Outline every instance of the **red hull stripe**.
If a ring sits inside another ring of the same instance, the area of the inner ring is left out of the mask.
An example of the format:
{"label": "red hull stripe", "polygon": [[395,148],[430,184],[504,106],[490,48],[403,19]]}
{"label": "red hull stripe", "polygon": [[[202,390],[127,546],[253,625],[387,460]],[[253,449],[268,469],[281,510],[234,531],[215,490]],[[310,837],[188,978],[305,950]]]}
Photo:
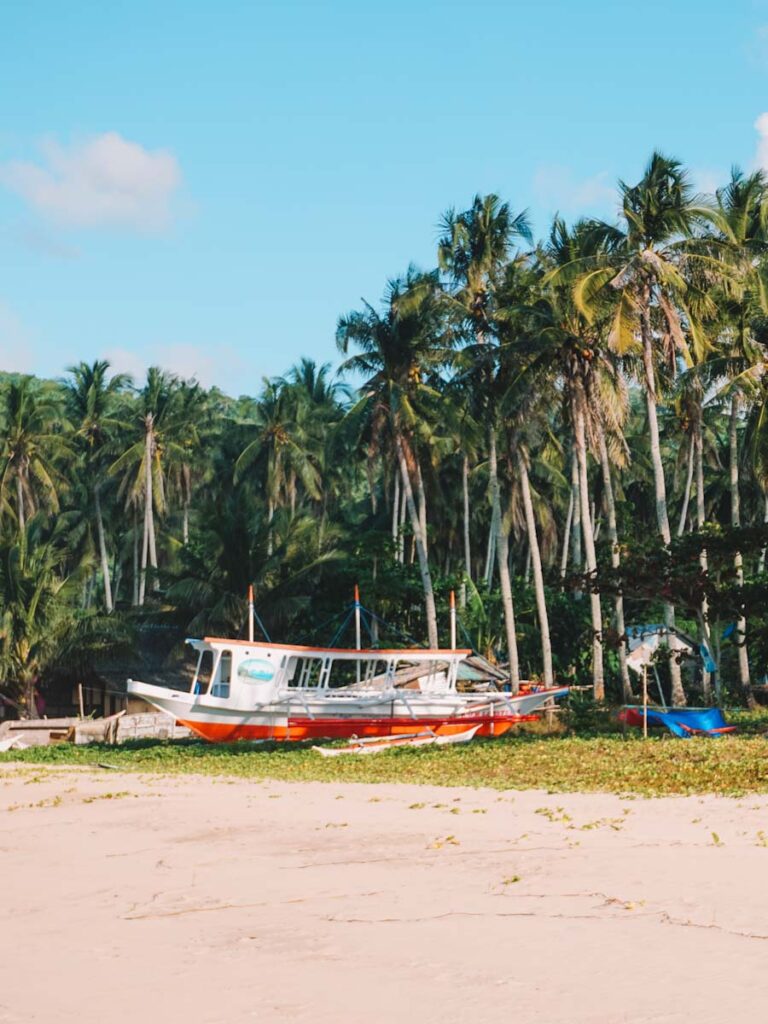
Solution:
{"label": "red hull stripe", "polygon": [[240,740],[265,740],[294,741],[314,739],[338,739],[356,737],[383,737],[430,729],[441,735],[463,732],[474,725],[480,725],[477,736],[501,736],[514,725],[524,721],[537,720],[535,715],[466,716],[446,718],[337,718],[310,719],[306,718],[289,718],[287,725],[253,725],[234,723],[210,723],[181,720],[182,724],[203,738],[213,742],[230,742]]}

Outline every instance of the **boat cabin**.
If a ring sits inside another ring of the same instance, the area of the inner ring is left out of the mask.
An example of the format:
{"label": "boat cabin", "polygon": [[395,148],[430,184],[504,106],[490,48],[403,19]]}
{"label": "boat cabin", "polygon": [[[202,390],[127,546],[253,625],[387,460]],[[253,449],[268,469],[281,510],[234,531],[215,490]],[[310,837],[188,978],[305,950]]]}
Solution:
{"label": "boat cabin", "polygon": [[198,661],[189,692],[210,702],[227,701],[239,706],[251,706],[276,699],[278,694],[292,691],[322,693],[333,691],[335,696],[360,695],[360,691],[376,691],[406,688],[428,693],[455,692],[459,664],[470,654],[470,650],[424,650],[420,649],[368,650],[305,647],[213,638],[188,639],[187,643],[198,652]]}

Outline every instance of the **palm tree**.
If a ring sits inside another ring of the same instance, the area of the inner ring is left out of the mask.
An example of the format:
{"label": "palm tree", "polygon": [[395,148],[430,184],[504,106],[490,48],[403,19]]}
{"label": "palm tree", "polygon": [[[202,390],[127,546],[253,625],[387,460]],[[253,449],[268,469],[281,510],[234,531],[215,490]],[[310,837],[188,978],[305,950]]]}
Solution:
{"label": "palm tree", "polygon": [[84,362],[67,368],[72,379],[67,385],[70,420],[75,426],[77,436],[84,450],[84,467],[93,503],[104,592],[104,603],[107,613],[111,613],[114,607],[109,560],[100,495],[106,482],[107,469],[105,454],[107,447],[123,424],[118,418],[117,399],[129,384],[129,377],[124,374],[117,374],[108,379],[109,362],[97,361],[90,365]]}
{"label": "palm tree", "polygon": [[172,493],[178,496],[182,509],[182,543],[185,547],[189,541],[189,530],[190,512],[195,488],[206,475],[209,465],[205,457],[204,434],[209,434],[206,440],[213,441],[211,434],[212,404],[211,397],[194,381],[179,381],[174,397],[175,443],[169,451],[167,462],[167,473]]}
{"label": "palm tree", "polygon": [[[569,268],[598,260],[605,256],[605,242],[591,221],[580,221],[570,231],[560,218],[554,219],[547,245],[539,253],[545,292],[532,309],[535,336],[541,353],[536,363],[545,373],[554,370],[561,382],[574,441],[572,494],[581,527],[588,576],[593,579],[597,572],[595,530],[590,499],[588,452],[598,453],[606,496],[613,565],[617,565],[619,556],[613,491],[606,439],[608,431],[619,437],[621,413],[612,399],[621,394],[621,387],[606,388],[606,380],[617,380],[607,356],[602,323],[588,319],[573,300],[573,294],[567,283]],[[604,699],[603,627],[600,594],[590,586],[590,608],[592,623],[592,658],[593,692],[596,700]],[[616,626],[619,637],[623,687],[626,693],[629,687],[624,636],[623,597],[616,597]]]}
{"label": "palm tree", "polygon": [[515,438],[512,443],[524,511],[533,577],[543,663],[543,677],[545,685],[550,686],[554,684],[550,630],[540,546],[528,467],[530,456],[526,446],[519,438]]}
{"label": "palm tree", "polygon": [[513,262],[509,267],[498,302],[496,329],[499,337],[498,370],[495,384],[501,395],[498,405],[509,452],[510,475],[514,481],[513,487],[519,496],[533,579],[541,646],[544,682],[550,687],[554,683],[550,630],[540,544],[529,469],[533,450],[541,452],[549,427],[548,415],[555,400],[550,379],[544,374],[539,375],[534,383],[526,373],[526,364],[529,360],[526,342],[528,330],[528,305],[538,284],[537,274],[531,269],[523,268],[519,262]]}
{"label": "palm tree", "polygon": [[15,484],[15,507],[19,530],[24,531],[28,514],[36,512],[40,502],[57,512],[59,507],[58,491],[65,481],[57,465],[57,459],[69,454],[67,442],[62,432],[66,425],[62,415],[61,404],[54,386],[41,384],[30,376],[22,376],[8,382],[3,398],[0,416],[3,426],[2,472],[0,479],[0,500],[5,504],[9,502],[8,491]]}
{"label": "palm tree", "polygon": [[311,578],[340,559],[341,554],[335,546],[339,533],[334,529],[326,530],[321,537],[313,517],[308,514],[289,515],[288,510],[279,510],[269,524],[262,506],[255,505],[248,487],[243,485],[203,496],[194,544],[184,549],[166,597],[185,615],[185,629],[193,632],[238,633],[243,629],[246,618],[246,595],[249,584],[254,586],[256,601],[271,629],[292,628],[305,634],[310,603],[306,595]]}
{"label": "palm tree", "polygon": [[[717,193],[724,257],[732,272],[723,282],[723,295],[719,305],[726,319],[722,340],[726,355],[730,397],[729,436],[729,471],[731,527],[741,527],[738,430],[743,404],[755,391],[756,378],[762,374],[765,363],[765,353],[755,340],[752,330],[753,317],[768,313],[767,280],[765,276],[768,251],[768,180],[761,170],[746,176],[734,167],[730,182]],[[742,691],[750,704],[754,703],[750,682],[746,614],[741,614],[737,620],[739,678]],[[738,585],[743,586],[744,578],[742,554],[737,552],[733,561]]]}
{"label": "palm tree", "polygon": [[81,582],[79,571],[69,575],[64,570],[67,550],[61,535],[46,536],[45,520],[41,513],[28,520],[18,531],[5,530],[0,537],[0,672],[4,684],[17,688],[28,717],[36,718],[35,691],[42,672],[49,665],[71,622],[71,601]]}
{"label": "palm tree", "polygon": [[[692,362],[689,338],[693,341],[694,354],[700,355],[705,344],[698,326],[702,316],[713,313],[714,307],[701,278],[718,270],[718,261],[708,252],[690,243],[695,233],[706,225],[720,222],[715,210],[695,195],[687,173],[679,162],[654,152],[639,183],[633,186],[619,182],[622,222],[620,227],[602,226],[603,248],[598,257],[576,263],[570,268],[579,270],[573,299],[584,314],[591,320],[609,288],[615,295],[615,310],[608,343],[616,354],[626,355],[635,349],[639,338],[653,473],[657,527],[663,543],[669,546],[671,539],[664,467],[662,459],[658,419],[660,362],[674,372],[677,358]],[[673,658],[670,662],[673,703],[685,704],[679,663]],[[675,625],[674,607],[668,600],[664,605],[665,623],[669,629]]]}
{"label": "palm tree", "polygon": [[[702,532],[707,522],[704,468],[705,458],[705,391],[712,391],[713,377],[713,367],[719,360],[709,351],[703,360],[688,368],[680,374],[674,394],[674,406],[681,433],[687,448],[687,461],[686,480],[677,533],[681,537],[685,530],[692,490],[695,482],[696,511],[695,520],[697,530]],[[699,622],[701,638],[708,648],[712,648],[709,624],[708,600],[704,595],[699,611]],[[703,671],[702,686],[704,698],[709,700],[711,689],[711,677],[709,671]],[[706,548],[702,547],[699,556],[700,568],[705,575],[708,571],[708,557]]]}
{"label": "palm tree", "polygon": [[443,402],[445,413],[441,418],[443,422],[449,425],[450,449],[461,461],[462,522],[462,543],[465,580],[461,588],[461,606],[465,608],[467,586],[473,582],[472,554],[472,509],[470,495],[471,462],[476,461],[482,442],[483,429],[471,413],[470,409],[478,403],[474,401],[471,375],[457,376],[448,381],[443,391]]}
{"label": "palm tree", "polygon": [[[317,456],[311,439],[312,411],[306,395],[282,379],[270,381],[265,379],[263,392],[254,409],[253,424],[256,428],[256,436],[246,445],[235,464],[235,482],[239,481],[248,467],[258,460],[265,462],[265,493],[268,511],[268,523],[272,522],[276,511],[283,501],[290,503],[292,511],[296,509],[297,484],[299,480],[309,496],[318,500],[321,495],[321,479]],[[273,552],[271,539],[268,553]]]}
{"label": "palm tree", "polygon": [[496,411],[491,401],[493,392],[489,384],[493,372],[494,356],[485,350],[494,337],[495,294],[508,260],[513,239],[520,238],[530,243],[532,236],[527,214],[523,212],[513,215],[509,206],[492,193],[483,197],[476,195],[469,209],[461,213],[449,210],[442,219],[438,253],[439,268],[448,276],[451,287],[449,294],[450,307],[456,319],[470,335],[474,344],[474,356],[471,375],[477,382],[478,408],[473,410],[476,419],[485,419],[488,424],[489,479],[491,503],[491,519],[486,576],[489,585],[492,574],[492,551],[496,550],[504,611],[512,690],[516,693],[520,682],[514,608],[508,554],[509,547],[508,532],[502,512],[498,472]]}
{"label": "palm tree", "polygon": [[362,375],[361,398],[348,415],[359,420],[372,446],[392,454],[398,466],[416,549],[424,594],[429,646],[436,649],[439,645],[434,590],[428,555],[426,530],[426,504],[419,461],[419,442],[426,425],[433,421],[439,404],[438,373],[448,360],[451,336],[445,325],[435,276],[420,274],[411,268],[404,277],[391,281],[385,295],[381,314],[366,302],[364,309],[340,318],[337,328],[337,343],[344,355],[353,344],[361,351],[344,362],[342,371]]}
{"label": "palm tree", "polygon": [[178,379],[155,367],[149,367],[145,385],[136,395],[137,401],[131,410],[133,414],[133,440],[111,465],[109,473],[124,474],[119,493],[125,495],[127,505],[136,509],[141,501],[144,510],[143,533],[137,602],[140,607],[144,604],[148,566],[153,570],[153,586],[157,586],[158,559],[155,514],[163,514],[167,507],[166,484],[166,469],[171,465],[183,463],[190,448],[196,445],[197,431],[194,408],[187,402],[180,401],[180,385]]}
{"label": "palm tree", "polygon": [[[338,462],[339,426],[346,406],[351,400],[351,390],[348,384],[338,379],[332,379],[330,362],[318,366],[312,359],[302,358],[282,380],[290,395],[289,403],[295,408],[295,420],[303,425],[303,446],[317,473],[314,479],[318,486],[306,485],[302,472],[291,471],[294,479],[292,490],[295,505],[295,477],[300,476],[306,496],[312,500],[321,501],[325,513],[334,481],[338,480],[341,467]],[[374,508],[376,501],[375,490],[371,490],[371,497]]]}

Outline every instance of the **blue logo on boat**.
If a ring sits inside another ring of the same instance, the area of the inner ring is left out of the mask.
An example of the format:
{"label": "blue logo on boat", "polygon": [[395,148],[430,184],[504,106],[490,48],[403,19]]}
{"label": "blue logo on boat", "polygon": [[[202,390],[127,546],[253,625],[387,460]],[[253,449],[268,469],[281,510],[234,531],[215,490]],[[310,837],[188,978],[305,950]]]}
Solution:
{"label": "blue logo on boat", "polygon": [[256,681],[269,681],[273,679],[275,672],[273,665],[269,662],[264,660],[251,658],[243,661],[238,668],[238,675],[245,679]]}

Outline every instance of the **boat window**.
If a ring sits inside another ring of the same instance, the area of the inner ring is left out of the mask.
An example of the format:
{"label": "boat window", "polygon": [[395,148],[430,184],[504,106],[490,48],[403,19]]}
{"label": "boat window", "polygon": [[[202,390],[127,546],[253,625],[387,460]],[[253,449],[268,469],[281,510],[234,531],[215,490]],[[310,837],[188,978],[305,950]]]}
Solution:
{"label": "boat window", "polygon": [[231,674],[232,666],[232,652],[228,650],[224,650],[221,654],[218,673],[218,679],[211,691],[211,695],[221,698],[228,698],[230,691]]}
{"label": "boat window", "polygon": [[369,685],[376,687],[384,687],[388,684],[387,673],[388,666],[386,661],[372,660],[365,664],[364,680]]}
{"label": "boat window", "polygon": [[192,693],[200,695],[207,694],[211,681],[214,664],[214,651],[207,649],[201,652],[196,674],[193,682]]}
{"label": "boat window", "polygon": [[337,688],[346,687],[359,684],[368,688],[382,688],[386,686],[387,662],[373,658],[362,658],[358,660],[339,659],[334,661],[330,677],[330,688]]}
{"label": "boat window", "polygon": [[299,686],[303,688],[317,688],[320,682],[321,669],[323,664],[321,658],[304,658],[299,682]]}
{"label": "boat window", "polygon": [[299,658],[292,656],[288,658],[285,670],[285,679],[288,685],[293,687],[298,686],[297,667],[299,663]]}

